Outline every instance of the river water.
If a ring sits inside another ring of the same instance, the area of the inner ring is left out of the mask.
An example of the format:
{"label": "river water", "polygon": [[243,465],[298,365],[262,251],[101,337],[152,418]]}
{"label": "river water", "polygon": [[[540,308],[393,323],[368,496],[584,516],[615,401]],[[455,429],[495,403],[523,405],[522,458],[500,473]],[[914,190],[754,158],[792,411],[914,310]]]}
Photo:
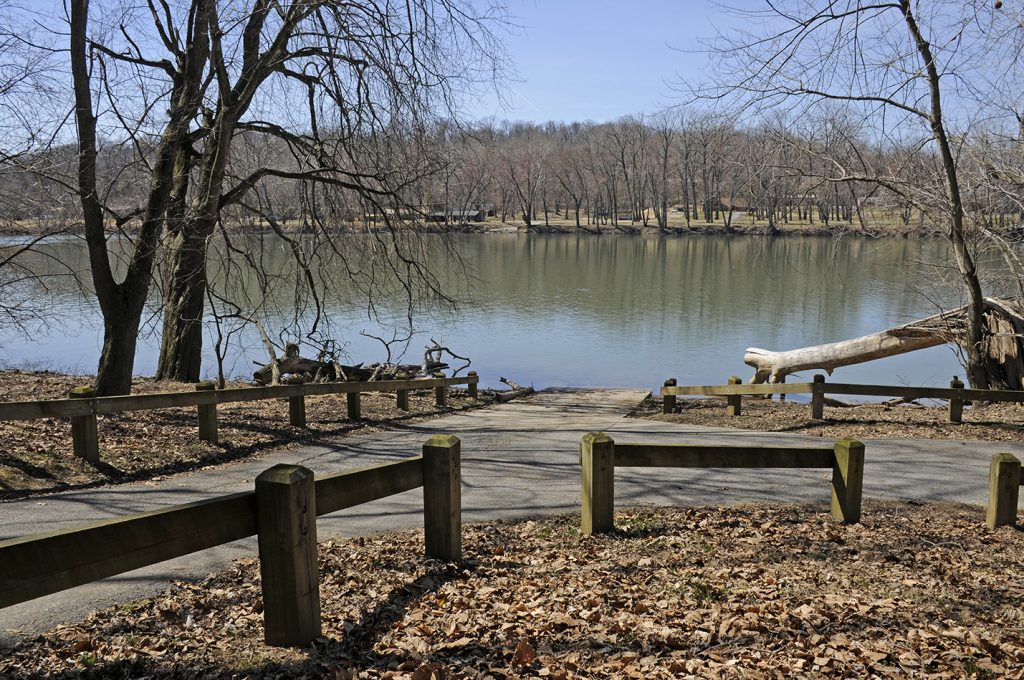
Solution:
{"label": "river water", "polygon": [[[949,253],[944,241],[815,237],[691,236],[687,237],[560,235],[476,234],[454,236],[455,247],[469,267],[470,284],[458,290],[464,301],[455,314],[421,316],[406,360],[418,364],[424,344],[432,337],[471,358],[485,385],[497,385],[500,375],[534,386],[656,386],[673,376],[682,384],[721,384],[733,373],[748,379],[752,371],[741,362],[746,346],[780,350],[849,338],[901,324],[935,312],[938,304],[960,304],[955,288],[942,283],[954,274],[948,269]],[[9,324],[0,328],[0,361],[8,365],[93,373],[101,344],[101,320],[87,293],[59,277],[33,295],[45,300],[47,327],[29,324],[30,340]],[[936,348],[836,371],[835,381],[945,386],[954,374],[963,374],[951,348]],[[327,312],[354,362],[382,360],[382,345],[359,334],[359,330],[382,334],[368,318],[364,301],[328,301]],[[253,360],[265,361],[265,353],[253,332],[245,333],[226,364],[234,376],[249,376]],[[153,374],[159,337],[152,330],[141,338],[135,373]],[[53,255],[84,272],[86,262],[81,242],[69,241],[51,245]],[[203,364],[207,375],[215,373],[212,357]],[[442,278],[454,282],[457,277],[446,272]]]}

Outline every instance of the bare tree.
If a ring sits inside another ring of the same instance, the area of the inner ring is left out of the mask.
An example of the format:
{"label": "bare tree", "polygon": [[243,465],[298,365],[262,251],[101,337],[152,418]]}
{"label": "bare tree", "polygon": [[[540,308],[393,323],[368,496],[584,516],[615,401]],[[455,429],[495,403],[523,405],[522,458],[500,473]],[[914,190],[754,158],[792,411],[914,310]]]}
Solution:
{"label": "bare tree", "polygon": [[949,96],[953,82],[971,68],[964,59],[978,59],[990,37],[982,28],[994,19],[992,5],[983,2],[918,4],[907,0],[880,2],[869,0],[795,0],[781,3],[765,3],[764,10],[747,14],[747,24],[765,27],[764,33],[745,32],[720,38],[716,46],[723,67],[719,74],[725,86],[703,91],[704,97],[737,97],[751,110],[763,110],[778,106],[814,108],[824,102],[839,102],[871,123],[877,141],[892,144],[913,144],[928,151],[934,162],[937,193],[929,194],[913,179],[880,172],[864,174],[834,158],[832,181],[873,183],[903,196],[944,224],[967,300],[964,340],[967,373],[973,386],[983,388],[1001,384],[998,367],[994,366],[985,347],[984,297],[966,222],[957,146],[960,133],[952,129],[944,97]]}
{"label": "bare tree", "polygon": [[[332,204],[364,205],[360,213],[380,215],[392,273],[419,276],[424,272],[394,238],[407,223],[394,208],[395,199],[412,200],[411,179],[400,167],[380,164],[386,157],[364,151],[388,135],[412,139],[437,116],[451,117],[464,89],[494,77],[502,67],[495,29],[503,20],[500,7],[453,0],[338,2],[334,0],[249,0],[245,2],[148,0],[141,5],[121,5],[112,0],[68,0],[69,50],[53,49],[48,57],[57,70],[70,68],[77,148],[76,168],[70,177],[53,171],[49,177],[76,192],[90,256],[92,281],[104,320],[104,343],[96,379],[99,394],[123,393],[129,389],[139,326],[158,258],[163,250],[163,335],[157,376],[194,381],[199,377],[203,320],[208,298],[208,252],[225,216],[260,212],[259,205],[274,205],[270,184],[301,186],[312,228],[327,222],[317,207],[330,192]],[[110,235],[131,238],[124,275],[115,275]],[[255,164],[234,156],[242,141],[278,149]]]}

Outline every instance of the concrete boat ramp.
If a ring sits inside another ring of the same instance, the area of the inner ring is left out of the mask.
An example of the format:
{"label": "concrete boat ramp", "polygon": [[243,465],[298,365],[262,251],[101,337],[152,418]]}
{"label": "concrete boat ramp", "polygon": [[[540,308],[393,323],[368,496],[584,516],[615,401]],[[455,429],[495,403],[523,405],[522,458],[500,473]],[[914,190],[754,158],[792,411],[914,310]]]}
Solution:
{"label": "concrete boat ramp", "polygon": [[[70,528],[76,525],[252,489],[256,475],[277,463],[303,464],[319,475],[363,467],[418,454],[424,441],[435,433],[456,434],[462,441],[463,473],[463,519],[468,522],[578,511],[580,491],[579,441],[587,431],[604,431],[617,441],[709,444],[822,446],[822,438],[655,422],[625,417],[649,392],[637,389],[548,390],[521,401],[371,433],[358,433],[339,444],[272,453],[250,460],[161,480],[35,497],[0,504],[0,539]],[[1024,459],[1024,445],[950,440],[867,440],[864,497],[926,501],[957,501],[980,505],[986,503],[988,466],[992,453],[1008,451]],[[753,501],[828,500],[832,472],[823,470],[628,469],[616,475],[616,504],[730,504]],[[154,595],[172,579],[197,579],[227,566],[234,558],[256,555],[254,537],[0,610],[0,646],[61,623],[77,621],[94,609]],[[418,489],[318,519],[319,537],[363,535],[422,524],[422,491]]]}

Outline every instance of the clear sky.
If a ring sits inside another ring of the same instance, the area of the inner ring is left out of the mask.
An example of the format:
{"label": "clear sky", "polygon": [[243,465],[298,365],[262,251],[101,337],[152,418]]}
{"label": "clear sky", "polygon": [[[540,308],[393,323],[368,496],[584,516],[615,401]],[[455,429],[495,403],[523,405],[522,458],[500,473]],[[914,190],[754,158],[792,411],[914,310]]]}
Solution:
{"label": "clear sky", "polygon": [[[714,37],[717,29],[728,29],[731,17],[727,11],[711,0],[506,0],[507,6],[520,28],[506,38],[507,51],[518,72],[518,82],[510,82],[504,90],[509,109],[503,109],[497,96],[488,96],[469,107],[469,117],[537,121],[608,121],[630,114],[654,112],[679,99],[670,86],[680,78],[699,79],[707,61],[698,38]],[[749,7],[764,4],[756,0],[733,0],[732,5]]]}

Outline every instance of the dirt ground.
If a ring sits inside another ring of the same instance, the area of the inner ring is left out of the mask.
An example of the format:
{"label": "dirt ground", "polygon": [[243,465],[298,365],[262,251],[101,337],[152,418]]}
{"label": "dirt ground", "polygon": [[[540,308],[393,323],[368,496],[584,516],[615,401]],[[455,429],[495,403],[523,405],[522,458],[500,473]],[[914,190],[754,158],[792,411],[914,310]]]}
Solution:
{"label": "dirt ground", "polygon": [[663,403],[659,395],[647,399],[631,416],[660,421],[718,427],[729,427],[762,431],[796,433],[832,438],[907,438],[1000,441],[1021,441],[1024,437],[1024,405],[1005,403],[965,407],[961,424],[949,423],[946,405],[896,404],[868,403],[845,407],[826,406],[823,420],[812,420],[808,403],[751,398],[744,398],[740,417],[726,416],[725,398],[677,398],[677,412],[663,415]]}
{"label": "dirt ground", "polygon": [[160,596],[95,613],[77,625],[61,626],[11,650],[0,661],[0,676],[15,680],[31,677],[138,678],[401,678],[421,680],[468,678],[818,678],[835,677],[1024,678],[1024,533],[1012,527],[987,530],[981,509],[960,505],[866,501],[861,525],[835,524],[824,504],[749,505],[726,508],[636,508],[618,512],[614,534],[581,537],[578,514],[516,523],[473,524],[463,528],[464,561],[454,565],[425,560],[420,530],[321,543],[319,564],[323,635],[310,649],[264,647],[258,563],[249,559],[200,583],[176,583]]}
{"label": "dirt ground", "polygon": [[[409,412],[397,410],[395,394],[366,393],[361,396],[361,422],[347,421],[346,395],[330,395],[306,398],[307,428],[289,426],[287,399],[218,405],[218,445],[199,441],[195,407],[121,413],[99,417],[100,463],[93,465],[73,456],[70,421],[64,419],[0,422],[0,500],[38,493],[156,478],[248,458],[269,450],[336,441],[354,430],[379,428],[387,424],[433,417],[493,403],[493,395],[481,390],[479,400],[469,400],[465,389],[451,388],[445,409],[437,409],[433,389],[410,393]],[[70,388],[91,383],[91,377],[44,372],[0,370],[0,401],[31,400],[66,397]],[[135,378],[132,393],[144,393],[193,390],[195,385]],[[245,387],[246,383],[233,383],[231,387]]]}

